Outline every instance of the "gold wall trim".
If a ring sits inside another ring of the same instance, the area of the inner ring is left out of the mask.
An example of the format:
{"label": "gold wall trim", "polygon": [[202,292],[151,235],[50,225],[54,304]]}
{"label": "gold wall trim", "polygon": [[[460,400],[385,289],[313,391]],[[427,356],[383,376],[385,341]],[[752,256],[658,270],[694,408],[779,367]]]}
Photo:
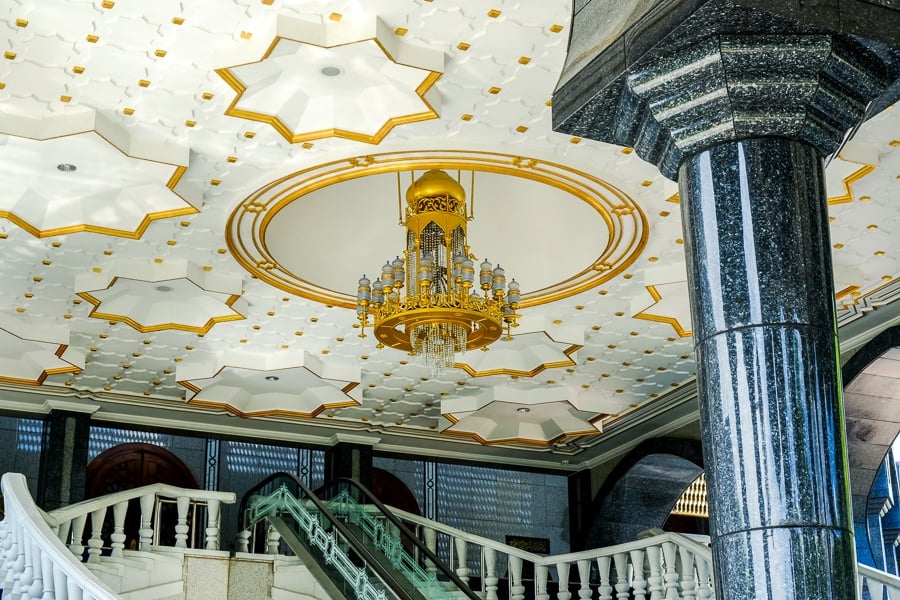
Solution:
{"label": "gold wall trim", "polygon": [[503,153],[456,150],[425,150],[382,153],[351,157],[322,164],[289,174],[262,187],[243,200],[229,216],[225,233],[227,246],[236,260],[254,276],[286,292],[328,305],[356,308],[355,296],[326,288],[299,277],[281,265],[268,248],[266,237],[267,225],[286,206],[317,190],[340,182],[374,175],[430,169],[473,171],[519,177],[560,189],[584,201],[597,211],[607,227],[601,234],[609,240],[601,255],[572,275],[550,286],[523,294],[520,306],[524,308],[554,301],[584,292],[617,276],[634,262],[646,246],[649,233],[647,218],[635,200],[611,184],[597,177],[553,162]]}
{"label": "gold wall trim", "polygon": [[[425,96],[443,74],[398,62],[375,37],[356,41],[351,44],[373,41],[390,62],[421,70],[426,74],[414,91],[424,105],[425,110],[415,113],[390,117],[385,122],[375,133],[371,134],[338,128],[333,128],[303,132],[295,132],[276,115],[238,108],[238,104],[248,87],[230,70],[250,63],[216,69],[216,73],[236,92],[236,96],[225,110],[226,115],[247,120],[265,123],[271,126],[286,140],[292,144],[333,137],[342,138],[375,145],[379,144],[395,126],[439,118],[439,114]],[[281,41],[285,40],[305,45],[317,45],[300,40],[280,36],[276,36],[262,57],[257,63],[265,61]]]}

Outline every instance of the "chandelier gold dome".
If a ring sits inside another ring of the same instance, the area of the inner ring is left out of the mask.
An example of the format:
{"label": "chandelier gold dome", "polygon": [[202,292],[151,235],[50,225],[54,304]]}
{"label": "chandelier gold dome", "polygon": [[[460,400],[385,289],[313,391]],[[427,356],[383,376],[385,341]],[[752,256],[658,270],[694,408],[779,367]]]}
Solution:
{"label": "chandelier gold dome", "polygon": [[425,173],[411,184],[406,193],[407,204],[412,209],[417,206],[422,199],[441,197],[449,197],[464,205],[466,198],[465,190],[461,184],[444,171],[433,169]]}

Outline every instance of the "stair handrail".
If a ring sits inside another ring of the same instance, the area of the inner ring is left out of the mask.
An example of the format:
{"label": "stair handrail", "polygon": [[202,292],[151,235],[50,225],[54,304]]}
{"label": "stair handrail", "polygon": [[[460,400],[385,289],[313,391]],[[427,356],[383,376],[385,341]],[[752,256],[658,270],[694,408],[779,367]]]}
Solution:
{"label": "stair handrail", "polygon": [[226,492],[183,488],[162,483],[156,483],[132,489],[121,491],[83,501],[51,511],[46,516],[47,524],[55,530],[63,543],[68,543],[73,554],[80,556],[84,550],[82,542],[86,523],[89,515],[92,529],[88,544],[88,562],[97,562],[104,544],[101,538],[102,526],[108,509],[112,508],[113,518],[113,530],[109,538],[113,557],[123,556],[125,538],[124,523],[129,501],[140,499],[141,525],[139,532],[139,550],[148,551],[152,548],[154,531],[153,514],[157,500],[161,498],[175,498],[177,511],[177,523],[175,527],[175,548],[186,548],[190,528],[187,524],[188,509],[192,503],[205,503],[207,507],[206,539],[205,550],[219,551],[219,520],[221,504],[231,504],[237,501],[234,492]]}
{"label": "stair handrail", "polygon": [[[330,535],[321,528],[315,528],[313,535],[321,550],[325,553],[327,562],[334,562],[336,558],[335,553],[343,552],[336,543],[332,543],[335,530],[371,568],[382,582],[398,597],[404,600],[416,600],[408,591],[398,586],[388,571],[372,556],[370,552],[329,509],[325,503],[294,474],[283,472],[277,472],[267,477],[247,491],[242,498],[239,511],[239,530],[246,531],[270,512],[277,512],[278,506],[272,503],[275,497],[284,494],[286,489],[284,484],[267,496],[260,496],[259,491],[280,478],[290,480],[306,497],[302,500],[294,497],[294,502],[288,509],[294,511],[306,511],[303,503],[308,502],[333,525],[334,529]],[[384,592],[371,596],[375,593],[366,579],[357,577],[355,581],[346,580],[354,588],[358,596],[384,598]],[[265,512],[261,509],[263,504],[267,504]]]}
{"label": "stair handrail", "polygon": [[872,590],[882,586],[890,590],[889,598],[893,598],[900,597],[900,577],[898,577],[862,563],[858,563],[858,579],[857,584],[859,592],[858,597],[862,598],[862,592],[864,581],[869,591],[871,598],[879,599],[883,597],[883,589]]}
{"label": "stair handrail", "polygon": [[422,554],[433,566],[441,571],[463,593],[472,600],[480,600],[479,596],[473,592],[469,586],[451,568],[447,568],[443,561],[412,532],[395,513],[396,509],[386,506],[367,488],[356,480],[349,478],[336,478],[315,492],[320,495],[328,486],[344,484],[352,486],[360,492],[366,499],[366,504],[373,506],[375,510],[390,522],[408,539],[413,543]]}
{"label": "stair handrail", "polygon": [[5,515],[0,533],[0,566],[6,573],[1,588],[15,598],[26,593],[30,598],[55,597],[54,592],[58,590],[61,597],[74,597],[78,591],[84,600],[117,600],[118,596],[83,564],[59,539],[47,521],[47,514],[36,506],[28,488],[25,476],[17,473],[5,473],[1,482],[5,505]]}

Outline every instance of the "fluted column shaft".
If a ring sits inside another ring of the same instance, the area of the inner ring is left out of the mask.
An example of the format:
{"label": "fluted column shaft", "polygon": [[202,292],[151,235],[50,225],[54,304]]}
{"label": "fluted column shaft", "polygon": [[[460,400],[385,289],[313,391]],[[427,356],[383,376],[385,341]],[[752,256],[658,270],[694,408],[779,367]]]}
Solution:
{"label": "fluted column shaft", "polygon": [[761,138],[722,143],[686,159],[679,175],[697,362],[703,445],[710,501],[714,564],[719,599],[795,599],[850,600],[855,598],[855,558],[838,363],[836,325],[823,161],[815,148],[802,142],[776,138]]}

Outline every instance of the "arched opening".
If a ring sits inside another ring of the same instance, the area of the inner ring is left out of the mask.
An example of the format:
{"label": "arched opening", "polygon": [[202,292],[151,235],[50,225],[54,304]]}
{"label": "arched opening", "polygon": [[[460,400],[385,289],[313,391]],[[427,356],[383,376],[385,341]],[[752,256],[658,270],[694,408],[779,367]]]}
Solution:
{"label": "arched opening", "polygon": [[387,505],[417,515],[421,515],[420,509],[413,493],[398,477],[385,470],[373,466],[372,471],[372,492],[378,500]]}

